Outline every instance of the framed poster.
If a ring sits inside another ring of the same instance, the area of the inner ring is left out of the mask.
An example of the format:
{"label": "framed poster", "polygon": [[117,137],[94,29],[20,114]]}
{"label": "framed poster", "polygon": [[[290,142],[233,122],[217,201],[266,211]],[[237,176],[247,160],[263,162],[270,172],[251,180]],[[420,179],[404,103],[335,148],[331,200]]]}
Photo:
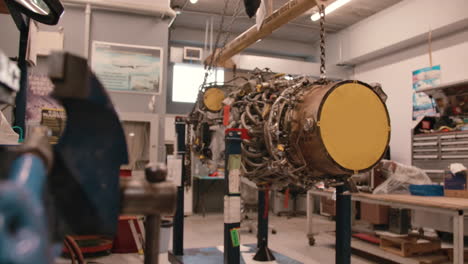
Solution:
{"label": "framed poster", "polygon": [[113,43],[94,41],[93,46],[91,60],[91,67],[105,88],[113,91],[128,92],[135,92],[159,94],[162,88],[162,65],[163,52],[162,48],[156,47],[129,45]]}
{"label": "framed poster", "polygon": [[434,100],[425,93],[417,93],[418,90],[439,85],[440,85],[441,69],[440,65],[428,67],[416,70],[412,72],[413,92],[413,120],[415,120],[422,116],[437,116]]}

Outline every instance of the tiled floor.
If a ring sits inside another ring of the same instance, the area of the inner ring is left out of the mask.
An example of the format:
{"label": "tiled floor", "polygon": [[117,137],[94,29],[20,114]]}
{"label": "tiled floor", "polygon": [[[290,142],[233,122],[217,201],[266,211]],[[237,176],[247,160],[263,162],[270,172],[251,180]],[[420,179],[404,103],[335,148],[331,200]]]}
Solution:
{"label": "tiled floor", "polygon": [[[312,247],[308,245],[308,241],[306,237],[306,217],[301,217],[291,218],[272,216],[270,222],[278,232],[276,235],[269,235],[269,244],[271,249],[303,263],[308,264],[321,264],[334,263],[335,255],[334,242],[334,238],[328,234],[325,234],[316,236],[316,245]],[[223,215],[219,214],[208,215],[204,218],[200,216],[190,216],[185,219],[185,235],[184,248],[216,247],[223,244]],[[115,264],[142,263],[142,257],[135,254],[113,254],[111,256],[90,260],[100,264]],[[334,223],[320,217],[314,220],[317,230],[324,232],[329,232],[334,230]],[[241,244],[247,244],[256,243],[256,239],[255,234],[250,234],[246,232],[241,234]],[[352,263],[356,264],[373,263],[361,258],[353,256]],[[160,263],[164,264],[168,263],[167,258],[167,254],[161,254]],[[71,262],[61,259],[57,263],[63,264]]]}

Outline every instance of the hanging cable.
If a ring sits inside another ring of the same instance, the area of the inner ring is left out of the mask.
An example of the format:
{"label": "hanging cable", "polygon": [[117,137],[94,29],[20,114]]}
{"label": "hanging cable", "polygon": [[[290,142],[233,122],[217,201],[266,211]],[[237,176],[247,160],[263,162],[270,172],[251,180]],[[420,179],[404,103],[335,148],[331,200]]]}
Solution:
{"label": "hanging cable", "polygon": [[229,25],[228,26],[226,31],[225,32],[225,37],[222,45],[220,51],[216,57],[215,64],[217,64],[224,50],[228,40],[232,32],[232,27],[237,18],[237,17],[241,12],[241,0],[238,0],[236,6],[236,8],[234,12],[231,20]]}
{"label": "hanging cable", "polygon": [[[214,54],[216,54],[216,50],[218,46],[221,36],[223,33],[223,27],[226,14],[228,6],[230,0],[225,0],[224,3],[223,14],[222,12],[221,20],[219,25],[219,29],[217,34],[214,46]],[[208,65],[205,64],[205,74],[203,83],[201,87],[200,86],[200,91],[205,86],[207,79],[212,68],[214,63],[214,56],[211,56],[210,61]]]}

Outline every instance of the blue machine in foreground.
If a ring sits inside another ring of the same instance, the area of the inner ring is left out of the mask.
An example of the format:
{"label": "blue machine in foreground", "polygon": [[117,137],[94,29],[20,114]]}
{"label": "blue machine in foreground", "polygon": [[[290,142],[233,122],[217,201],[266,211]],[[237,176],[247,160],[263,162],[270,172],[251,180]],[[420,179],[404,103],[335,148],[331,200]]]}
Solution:
{"label": "blue machine in foreground", "polygon": [[[31,128],[23,146],[0,146],[0,264],[50,264],[60,254],[62,241],[66,235],[98,235],[115,236],[117,229],[118,217],[121,213],[128,214],[146,215],[145,228],[145,264],[158,264],[159,250],[160,214],[171,215],[175,212],[177,191],[175,185],[166,181],[167,170],[164,165],[148,164],[145,173],[146,178],[134,178],[127,180],[120,180],[119,173],[121,165],[128,163],[126,142],[121,123],[104,88],[89,68],[85,59],[65,53],[57,53],[49,56],[49,75],[55,87],[52,96],[63,104],[68,118],[64,131],[57,145],[51,146],[48,142],[49,129],[39,126]],[[0,94],[15,93],[8,90],[0,77]]]}
{"label": "blue machine in foreground", "polygon": [[119,179],[120,166],[127,163],[127,151],[124,133],[117,115],[104,88],[88,68],[86,60],[69,54],[53,54],[49,59],[50,76],[55,85],[53,96],[63,104],[67,113],[67,122],[65,130],[57,145],[51,146],[48,142],[48,129],[39,126],[32,129],[24,145],[0,148],[0,172],[3,177],[0,188],[0,263],[52,263],[54,258],[60,251],[60,246],[65,234],[80,235],[98,234],[103,235],[115,235],[118,217],[121,211],[121,203]]}
{"label": "blue machine in foreground", "polygon": [[[49,55],[49,75],[55,87],[52,96],[65,107],[67,118],[66,127],[58,143],[52,147],[48,142],[48,130],[42,127],[36,127],[28,131],[25,144],[18,146],[0,146],[0,264],[46,264],[54,262],[54,258],[60,254],[63,237],[70,235],[103,235],[112,236],[116,233],[119,213],[145,215],[145,264],[158,264],[159,250],[160,214],[171,215],[175,210],[177,190],[173,184],[166,182],[167,171],[163,165],[148,164],[145,173],[146,178],[120,181],[119,173],[120,167],[128,162],[126,142],[122,126],[106,91],[97,78],[90,70],[85,59],[65,53]],[[15,125],[25,132],[25,120],[28,67],[26,61],[30,19],[49,25],[57,24],[64,10],[59,0],[0,0],[0,7],[7,8],[20,33],[18,66],[0,53],[0,103],[15,104]],[[83,263],[79,257],[77,263]]]}

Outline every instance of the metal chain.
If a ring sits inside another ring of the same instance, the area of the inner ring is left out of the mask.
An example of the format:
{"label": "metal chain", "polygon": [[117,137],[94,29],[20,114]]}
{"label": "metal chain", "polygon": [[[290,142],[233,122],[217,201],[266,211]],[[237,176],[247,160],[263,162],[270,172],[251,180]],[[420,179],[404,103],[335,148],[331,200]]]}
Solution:
{"label": "metal chain", "polygon": [[215,61],[214,61],[217,48],[222,34],[223,34],[223,30],[224,22],[226,14],[230,0],[224,0],[224,6],[218,31],[214,45],[214,50],[209,63],[207,66],[205,63],[205,71],[204,80],[202,86],[200,86],[200,91],[205,86],[208,77]]}
{"label": "metal chain", "polygon": [[224,50],[228,40],[232,32],[232,27],[237,18],[237,17],[241,12],[241,0],[238,0],[236,6],[236,8],[231,19],[230,23],[224,33],[225,33],[225,37],[219,53],[216,57],[215,65],[217,64]]}
{"label": "metal chain", "polygon": [[325,7],[326,6],[323,5],[319,6],[320,22],[320,73],[320,79],[322,82],[326,82],[327,77],[326,76],[326,68],[325,61],[326,57],[325,42]]}

